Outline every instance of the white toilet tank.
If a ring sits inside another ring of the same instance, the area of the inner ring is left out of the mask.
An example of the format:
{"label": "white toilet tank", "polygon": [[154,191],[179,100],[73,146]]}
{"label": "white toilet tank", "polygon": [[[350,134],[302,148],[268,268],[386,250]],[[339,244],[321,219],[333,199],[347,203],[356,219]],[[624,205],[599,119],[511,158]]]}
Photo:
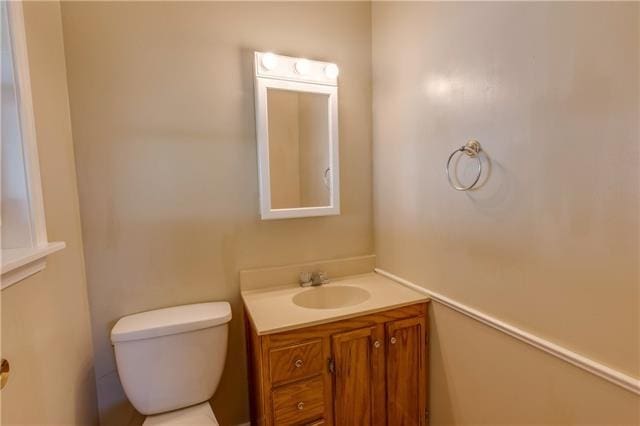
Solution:
{"label": "white toilet tank", "polygon": [[212,397],[219,383],[224,366],[227,349],[228,323],[231,319],[230,305],[226,302],[210,302],[162,309],[140,313],[121,318],[112,329],[111,334],[119,376],[127,397],[137,410],[144,415],[151,415],[178,409],[203,402]]}

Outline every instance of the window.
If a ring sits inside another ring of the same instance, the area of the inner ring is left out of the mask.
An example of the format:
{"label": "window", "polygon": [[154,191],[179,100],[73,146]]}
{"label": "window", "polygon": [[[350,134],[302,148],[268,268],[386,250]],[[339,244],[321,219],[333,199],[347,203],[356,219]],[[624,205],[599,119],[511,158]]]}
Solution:
{"label": "window", "polygon": [[22,6],[21,2],[0,1],[1,17],[1,52],[0,63],[1,91],[0,122],[1,142],[1,178],[1,214],[0,231],[2,275],[1,288],[3,289],[43,269],[46,264],[46,256],[65,247],[63,242],[48,242],[42,197],[34,120]]}

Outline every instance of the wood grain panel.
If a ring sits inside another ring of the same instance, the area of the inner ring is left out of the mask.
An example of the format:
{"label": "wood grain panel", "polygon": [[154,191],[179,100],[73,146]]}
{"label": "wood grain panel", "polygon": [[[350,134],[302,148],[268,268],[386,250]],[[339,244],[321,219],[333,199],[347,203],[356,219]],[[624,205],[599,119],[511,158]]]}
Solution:
{"label": "wood grain panel", "polygon": [[425,424],[425,414],[426,402],[425,397],[426,387],[424,370],[425,354],[425,317],[417,317],[393,322],[386,324],[387,336],[386,384],[387,388],[387,424],[391,426],[421,426]]}
{"label": "wood grain panel", "polygon": [[[322,375],[324,383],[325,403],[324,423],[321,423],[325,426],[333,426],[334,422],[334,403],[333,405],[334,398],[333,381],[334,377],[332,373],[330,372],[327,364],[323,371]],[[332,357],[331,338],[328,334],[322,338],[323,356],[323,360],[328,363],[329,359]]]}
{"label": "wood grain panel", "polygon": [[384,328],[375,326],[332,335],[332,346],[335,365],[334,424],[346,426],[384,424],[384,418],[376,409],[382,398],[382,407],[384,403],[384,375],[381,383],[377,372],[384,369],[383,355],[384,351],[383,344]]}
{"label": "wood grain panel", "polygon": [[271,381],[273,385],[278,385],[284,382],[295,380],[311,376],[321,372],[325,364],[322,355],[322,341],[317,339],[299,344],[275,349],[270,351],[270,367]]}
{"label": "wood grain panel", "polygon": [[279,387],[273,390],[273,413],[275,425],[292,425],[310,423],[323,417],[324,411],[324,399],[323,382],[322,377],[318,376],[310,379]]}
{"label": "wood grain panel", "polygon": [[266,387],[263,381],[263,375],[262,360],[260,338],[251,327],[249,319],[245,311],[244,315],[245,335],[248,355],[247,360],[249,384],[250,415],[252,420],[252,424],[259,426],[267,424],[265,417],[264,396]]}

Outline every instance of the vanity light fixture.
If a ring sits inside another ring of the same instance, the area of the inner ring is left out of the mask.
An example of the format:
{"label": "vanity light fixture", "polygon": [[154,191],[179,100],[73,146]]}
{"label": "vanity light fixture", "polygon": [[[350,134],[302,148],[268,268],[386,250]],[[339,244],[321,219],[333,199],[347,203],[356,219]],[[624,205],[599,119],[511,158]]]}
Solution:
{"label": "vanity light fixture", "polygon": [[309,74],[311,68],[311,64],[309,60],[305,59],[301,59],[295,62],[295,69],[297,73],[301,75],[305,75]]}
{"label": "vanity light fixture", "polygon": [[324,71],[325,71],[326,76],[331,79],[332,79],[336,78],[339,74],[339,69],[337,65],[331,63],[326,66]]}
{"label": "vanity light fixture", "polygon": [[277,67],[278,63],[278,58],[275,54],[268,52],[263,55],[261,61],[262,65],[266,70],[271,71],[275,69]]}

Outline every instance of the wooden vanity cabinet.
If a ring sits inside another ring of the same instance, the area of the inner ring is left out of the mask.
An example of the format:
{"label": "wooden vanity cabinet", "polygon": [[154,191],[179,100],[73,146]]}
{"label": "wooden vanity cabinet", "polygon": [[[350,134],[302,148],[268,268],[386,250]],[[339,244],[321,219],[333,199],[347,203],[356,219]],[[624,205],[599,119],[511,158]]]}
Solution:
{"label": "wooden vanity cabinet", "polygon": [[427,346],[428,340],[427,303],[420,303],[377,313],[294,330],[259,336],[246,318],[252,425],[331,425],[342,426],[365,425],[427,425]]}

